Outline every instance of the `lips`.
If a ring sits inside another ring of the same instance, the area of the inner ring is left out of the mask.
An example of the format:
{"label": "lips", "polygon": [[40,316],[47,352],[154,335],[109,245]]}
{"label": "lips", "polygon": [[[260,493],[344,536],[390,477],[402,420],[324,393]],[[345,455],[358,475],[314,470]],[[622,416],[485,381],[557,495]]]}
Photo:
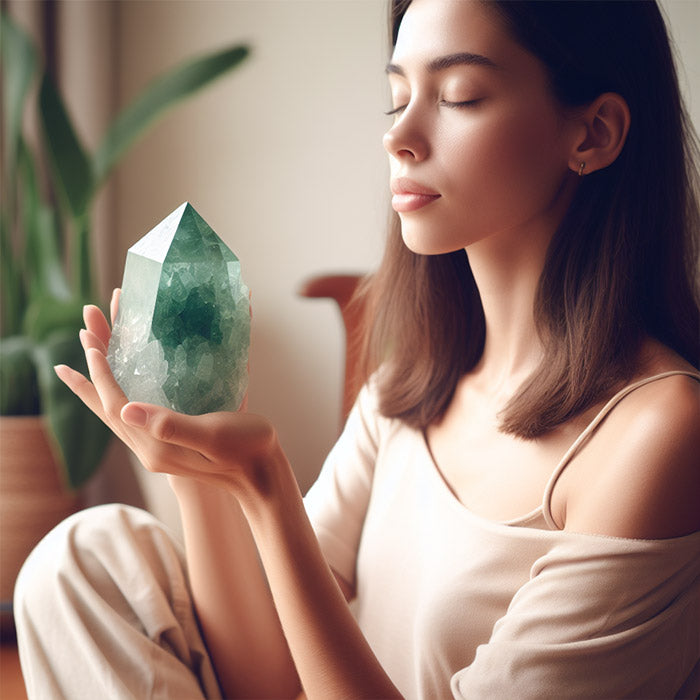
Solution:
{"label": "lips", "polygon": [[391,179],[391,190],[393,194],[392,201],[392,208],[399,213],[405,213],[418,210],[437,200],[441,195],[428,187],[408,178],[402,177]]}

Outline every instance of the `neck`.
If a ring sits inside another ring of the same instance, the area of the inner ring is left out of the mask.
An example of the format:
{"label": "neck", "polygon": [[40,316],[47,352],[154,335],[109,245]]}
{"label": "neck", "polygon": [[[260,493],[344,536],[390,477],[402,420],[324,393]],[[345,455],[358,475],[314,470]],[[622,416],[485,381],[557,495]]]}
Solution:
{"label": "neck", "polygon": [[572,201],[577,182],[567,177],[548,209],[522,226],[490,236],[467,247],[467,254],[480,295],[485,316],[486,332],[484,350],[479,362],[469,376],[472,387],[500,401],[508,400],[543,359],[543,348],[536,329],[534,314],[534,303],[548,248],[554,234]]}
{"label": "neck", "polygon": [[495,236],[470,246],[467,250],[469,261],[480,295],[485,316],[486,334],[483,354],[470,376],[473,385],[488,394],[507,400],[539,364],[543,355],[543,349],[536,328],[534,316],[534,304],[548,246],[555,226],[520,232],[516,235]]}

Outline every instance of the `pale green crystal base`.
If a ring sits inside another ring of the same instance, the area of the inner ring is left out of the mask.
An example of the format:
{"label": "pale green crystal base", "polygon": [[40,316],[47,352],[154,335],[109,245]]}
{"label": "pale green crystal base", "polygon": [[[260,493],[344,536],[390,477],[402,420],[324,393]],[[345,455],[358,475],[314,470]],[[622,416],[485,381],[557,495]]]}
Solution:
{"label": "pale green crystal base", "polygon": [[184,203],[133,246],[128,251],[118,315],[115,322],[109,347],[108,359],[115,377],[129,399],[156,404],[192,415],[239,408],[247,389],[250,334],[249,292],[241,278],[240,262],[189,203]]}

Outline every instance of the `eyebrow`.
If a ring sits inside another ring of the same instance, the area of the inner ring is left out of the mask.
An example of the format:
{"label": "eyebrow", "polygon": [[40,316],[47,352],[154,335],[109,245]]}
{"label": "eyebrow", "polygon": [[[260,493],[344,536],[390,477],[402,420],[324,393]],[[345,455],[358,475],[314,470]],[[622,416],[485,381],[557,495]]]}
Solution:
{"label": "eyebrow", "polygon": [[[496,68],[498,67],[492,60],[485,56],[468,52],[460,52],[439,57],[432,60],[428,63],[426,67],[429,72],[433,73],[445,70],[456,65],[475,65]],[[396,74],[401,76],[405,76],[405,71],[400,65],[389,63],[386,67],[386,74]]]}

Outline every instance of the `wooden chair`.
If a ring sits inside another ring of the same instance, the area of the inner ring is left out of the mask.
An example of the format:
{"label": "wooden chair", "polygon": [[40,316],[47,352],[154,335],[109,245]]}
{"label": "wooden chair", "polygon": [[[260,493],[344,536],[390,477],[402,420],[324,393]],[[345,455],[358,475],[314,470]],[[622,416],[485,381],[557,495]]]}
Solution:
{"label": "wooden chair", "polygon": [[356,274],[330,274],[314,276],[304,281],[298,291],[299,295],[308,298],[325,298],[334,300],[337,304],[342,317],[345,333],[345,356],[344,385],[342,401],[341,420],[343,424],[352,407],[360,388],[361,380],[359,374],[359,352],[361,337],[361,328],[364,311],[363,299],[353,298],[364,275]]}

